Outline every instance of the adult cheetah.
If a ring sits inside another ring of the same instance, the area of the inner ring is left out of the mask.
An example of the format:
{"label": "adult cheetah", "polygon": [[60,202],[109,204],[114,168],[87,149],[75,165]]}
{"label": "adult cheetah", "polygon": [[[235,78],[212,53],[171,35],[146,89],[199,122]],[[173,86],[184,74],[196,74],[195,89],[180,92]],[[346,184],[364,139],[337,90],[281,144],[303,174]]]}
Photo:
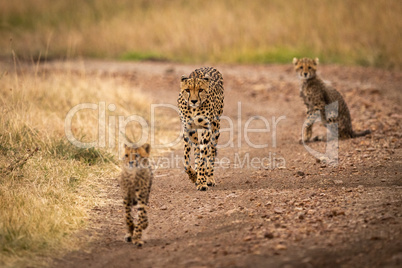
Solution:
{"label": "adult cheetah", "polygon": [[[205,191],[210,186],[215,186],[214,171],[214,164],[217,151],[216,147],[218,142],[220,126],[220,117],[223,111],[224,92],[222,75],[219,71],[211,67],[207,67],[194,70],[189,76],[182,76],[180,85],[181,89],[178,100],[181,121],[184,128],[183,140],[184,138],[184,168],[191,181],[196,184],[197,190]],[[192,145],[194,145],[195,165],[194,170],[190,165],[190,153]],[[198,135],[198,130],[200,130],[200,138]]]}

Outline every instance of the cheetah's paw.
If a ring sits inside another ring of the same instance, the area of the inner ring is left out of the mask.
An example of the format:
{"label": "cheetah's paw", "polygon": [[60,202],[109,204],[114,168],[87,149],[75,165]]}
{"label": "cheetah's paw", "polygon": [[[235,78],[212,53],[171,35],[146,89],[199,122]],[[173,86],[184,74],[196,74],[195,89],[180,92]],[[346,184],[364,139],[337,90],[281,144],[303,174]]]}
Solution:
{"label": "cheetah's paw", "polygon": [[208,190],[208,186],[204,184],[201,184],[197,185],[197,190],[202,191],[207,191]]}
{"label": "cheetah's paw", "polygon": [[208,178],[207,181],[207,186],[215,186],[216,184],[215,180],[213,179],[215,178]]}
{"label": "cheetah's paw", "polygon": [[132,242],[132,237],[130,235],[126,235],[124,238],[125,242],[129,242],[128,243]]}
{"label": "cheetah's paw", "polygon": [[318,135],[316,136],[311,140],[315,142],[322,141],[326,141],[325,137],[321,135]]}
{"label": "cheetah's paw", "polygon": [[188,175],[190,180],[194,183],[196,182],[197,178],[197,174],[191,167],[187,172]]}
{"label": "cheetah's paw", "polygon": [[134,241],[133,244],[138,247],[140,248],[141,247],[144,245],[144,241],[140,240],[136,240],[138,241]]}
{"label": "cheetah's paw", "polygon": [[312,141],[309,139],[303,139],[305,140],[300,139],[299,141],[299,145],[300,143],[302,145],[306,143],[310,143]]}

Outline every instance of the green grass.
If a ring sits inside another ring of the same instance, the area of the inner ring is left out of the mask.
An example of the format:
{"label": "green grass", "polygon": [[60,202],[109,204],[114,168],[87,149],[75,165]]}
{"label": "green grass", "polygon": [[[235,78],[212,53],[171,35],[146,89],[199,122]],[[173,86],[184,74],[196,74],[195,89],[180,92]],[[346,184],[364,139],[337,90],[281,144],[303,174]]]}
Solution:
{"label": "green grass", "polygon": [[232,62],[247,63],[251,62],[254,63],[263,63],[261,64],[270,63],[282,63],[287,64],[289,63],[289,59],[293,59],[293,57],[316,57],[317,55],[307,50],[302,50],[300,51],[292,49],[288,49],[283,47],[279,48],[274,48],[271,50],[253,51],[249,51],[242,53],[232,53],[238,56]]}
{"label": "green grass", "polygon": [[103,151],[94,147],[88,148],[80,148],[75,146],[68,141],[64,139],[59,139],[61,140],[56,140],[52,142],[49,149],[49,153],[55,157],[66,160],[76,160],[89,165],[93,165],[105,163],[113,163],[118,164],[116,156],[104,150]]}
{"label": "green grass", "polygon": [[148,52],[146,51],[142,52],[130,51],[132,52],[127,52],[123,54],[118,58],[122,60],[133,61],[164,61],[169,60],[156,52]]}

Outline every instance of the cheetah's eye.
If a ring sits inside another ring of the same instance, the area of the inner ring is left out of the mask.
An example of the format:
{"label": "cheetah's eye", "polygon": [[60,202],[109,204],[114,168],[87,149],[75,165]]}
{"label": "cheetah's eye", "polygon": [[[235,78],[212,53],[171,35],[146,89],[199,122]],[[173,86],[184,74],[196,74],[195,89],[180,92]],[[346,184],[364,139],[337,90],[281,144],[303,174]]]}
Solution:
{"label": "cheetah's eye", "polygon": [[188,89],[185,89],[186,92],[190,92],[190,89],[186,88]]}
{"label": "cheetah's eye", "polygon": [[299,68],[300,70],[303,69],[303,66],[300,66]]}
{"label": "cheetah's eye", "polygon": [[127,154],[125,154],[125,156],[127,159],[129,155]]}
{"label": "cheetah's eye", "polygon": [[199,91],[199,92],[203,92],[204,89],[200,88]]}
{"label": "cheetah's eye", "polygon": [[309,66],[308,69],[311,70],[311,66]]}

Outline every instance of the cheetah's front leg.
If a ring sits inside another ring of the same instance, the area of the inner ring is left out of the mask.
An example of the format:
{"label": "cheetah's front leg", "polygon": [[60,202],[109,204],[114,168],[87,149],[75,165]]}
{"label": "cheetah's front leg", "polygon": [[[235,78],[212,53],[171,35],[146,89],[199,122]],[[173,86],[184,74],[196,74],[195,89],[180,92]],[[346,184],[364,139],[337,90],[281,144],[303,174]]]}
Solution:
{"label": "cheetah's front leg", "polygon": [[210,175],[208,170],[210,166],[211,156],[211,133],[210,129],[206,129],[202,131],[202,134],[200,142],[200,157],[196,184],[197,186],[197,190],[205,191],[208,189],[207,182],[207,177]]}
{"label": "cheetah's front leg", "polygon": [[142,204],[140,204],[137,209],[138,209],[138,222],[135,226],[133,237],[133,244],[139,247],[141,247],[144,243],[144,241],[142,239],[142,233],[148,226],[148,218],[146,209],[146,205]]}
{"label": "cheetah's front leg", "polygon": [[187,130],[184,134],[184,165],[185,171],[188,175],[190,180],[194,183],[196,182],[197,178],[197,172],[191,167],[190,162],[190,155],[191,149],[190,136],[194,135],[192,130],[191,132]]}
{"label": "cheetah's front leg", "polygon": [[207,180],[207,185],[210,186],[215,186],[216,184],[214,177],[214,169],[215,159],[217,152],[217,145],[220,134],[219,132],[220,126],[220,122],[218,121],[216,121],[214,125],[213,123],[213,132],[211,142],[211,157]]}
{"label": "cheetah's front leg", "polygon": [[128,231],[126,235],[125,236],[125,241],[128,242],[132,242],[133,231],[135,227],[131,213],[131,208],[132,208],[130,199],[129,197],[125,197],[123,202],[125,207],[125,211],[126,221]]}
{"label": "cheetah's front leg", "polygon": [[327,132],[327,140],[330,141],[338,138],[340,134],[342,135],[344,133],[339,133],[338,124],[339,126],[338,107],[338,102],[334,102],[326,106],[326,113],[322,114],[321,117],[325,117],[325,125],[328,131]]}
{"label": "cheetah's front leg", "polygon": [[315,122],[320,115],[320,111],[318,110],[316,110],[313,112],[308,111],[307,118],[304,124],[303,139],[304,142],[309,142],[311,138],[312,134],[312,130],[314,122]]}
{"label": "cheetah's front leg", "polygon": [[194,147],[195,166],[195,168],[194,168],[197,174],[198,166],[199,166],[200,152],[200,146],[198,140],[198,133],[197,131],[197,135],[193,135],[191,140],[195,146]]}

